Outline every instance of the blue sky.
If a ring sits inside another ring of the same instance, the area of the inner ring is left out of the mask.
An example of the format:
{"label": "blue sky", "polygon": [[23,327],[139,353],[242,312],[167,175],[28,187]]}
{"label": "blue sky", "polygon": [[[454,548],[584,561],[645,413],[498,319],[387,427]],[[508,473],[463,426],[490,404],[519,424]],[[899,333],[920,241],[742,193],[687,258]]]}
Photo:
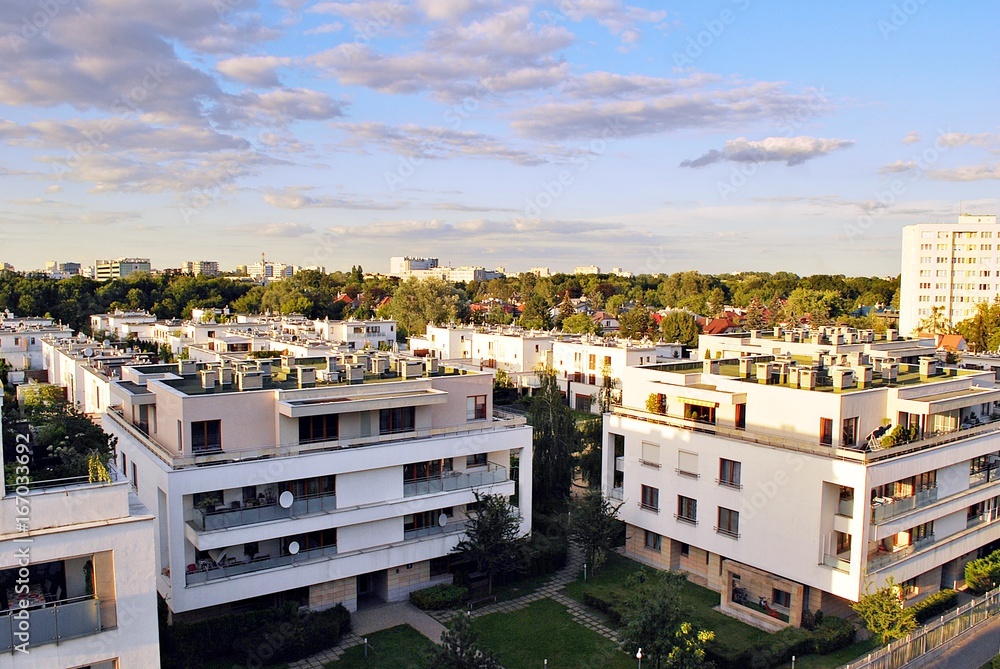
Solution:
{"label": "blue sky", "polygon": [[800,3],[747,0],[628,4],[614,0],[500,1],[493,0],[330,2],[223,0],[176,0],[167,7],[144,0],[13,0],[0,5],[0,258],[24,270],[42,266],[46,259],[92,263],[96,257],[149,256],[156,268],[204,258],[231,267],[266,256],[287,263],[387,271],[390,255],[431,255],[446,263],[563,270],[579,265],[620,266],[637,272],[787,270],[799,273],[898,274],[900,228],[916,222],[954,220],[960,211],[995,214],[1000,206],[1000,123],[997,119],[1000,4],[984,1],[949,4],[936,0]]}

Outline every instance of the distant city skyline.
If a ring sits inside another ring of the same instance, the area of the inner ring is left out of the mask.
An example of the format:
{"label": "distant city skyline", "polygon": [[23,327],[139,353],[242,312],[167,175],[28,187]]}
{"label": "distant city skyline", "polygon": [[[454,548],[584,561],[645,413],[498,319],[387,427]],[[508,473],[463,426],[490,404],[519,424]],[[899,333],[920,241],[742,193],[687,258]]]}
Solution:
{"label": "distant city skyline", "polygon": [[387,272],[390,255],[430,256],[454,265],[503,266],[515,273],[538,265],[564,271],[589,264],[645,272],[783,270],[801,274],[898,275],[903,225],[955,221],[959,213],[1000,214],[1000,129],[997,118],[1000,5],[978,0],[955,7],[926,2],[765,3],[731,0],[673,6],[605,0],[500,3],[495,0],[240,3],[181,0],[169,14],[153,4],[79,0],[42,6],[8,3],[0,8],[0,261],[31,270],[52,259],[92,265],[97,258],[150,257],[157,268],[205,257],[228,269],[266,255],[287,264]]}

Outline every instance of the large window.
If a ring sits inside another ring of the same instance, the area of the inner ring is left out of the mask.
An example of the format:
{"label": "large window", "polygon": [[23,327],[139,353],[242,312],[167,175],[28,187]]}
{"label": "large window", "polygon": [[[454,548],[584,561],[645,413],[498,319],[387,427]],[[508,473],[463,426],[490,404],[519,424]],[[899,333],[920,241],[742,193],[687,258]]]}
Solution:
{"label": "large window", "polygon": [[487,457],[489,455],[486,453],[477,453],[479,454],[469,455],[466,459],[466,467],[470,468],[488,465]]}
{"label": "large window", "polygon": [[721,485],[734,488],[741,488],[741,462],[720,458],[720,473],[718,483]]}
{"label": "large window", "polygon": [[326,414],[299,418],[299,443],[308,443],[338,439],[338,426],[339,424],[338,415],[334,414]]}
{"label": "large window", "polygon": [[642,508],[653,511],[658,511],[659,506],[658,501],[659,492],[657,488],[644,485],[642,485],[641,490],[642,498],[640,504]]}
{"label": "large window", "polygon": [[646,529],[645,534],[645,547],[658,552],[661,551],[662,541],[661,535]]}
{"label": "large window", "polygon": [[715,530],[720,534],[726,535],[735,538],[739,538],[739,512],[737,511],[722,507],[718,507],[718,524]]}
{"label": "large window", "polygon": [[486,419],[487,406],[485,394],[478,396],[471,396],[467,398],[467,420],[481,420]]}
{"label": "large window", "polygon": [[833,427],[833,423],[832,419],[826,418],[820,418],[820,443],[824,445],[832,445]]}
{"label": "large window", "polygon": [[439,478],[446,473],[453,471],[453,462],[452,458],[446,458],[416,463],[412,463],[404,465],[404,483],[432,478]]}
{"label": "large window", "polygon": [[842,447],[847,447],[855,445],[857,441],[858,421],[857,417],[843,419],[842,442]]}
{"label": "large window", "polygon": [[400,407],[402,408],[384,409],[380,410],[380,425],[379,423],[380,435],[414,431],[415,427],[415,407]]}
{"label": "large window", "polygon": [[221,420],[211,420],[207,421],[192,422],[191,427],[191,436],[192,451],[195,453],[218,451],[222,450],[221,441]]}
{"label": "large window", "polygon": [[697,500],[687,497],[679,495],[678,499],[676,519],[685,522],[692,524],[697,524]]}
{"label": "large window", "polygon": [[295,499],[331,495],[335,494],[336,488],[335,478],[334,474],[293,481],[287,481],[279,484],[280,492],[291,491]]}

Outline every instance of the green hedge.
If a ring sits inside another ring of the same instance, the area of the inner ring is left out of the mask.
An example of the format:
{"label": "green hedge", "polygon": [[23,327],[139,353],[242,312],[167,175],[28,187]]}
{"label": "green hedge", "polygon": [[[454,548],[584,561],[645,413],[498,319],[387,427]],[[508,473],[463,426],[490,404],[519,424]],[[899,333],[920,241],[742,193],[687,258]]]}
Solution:
{"label": "green hedge", "polygon": [[800,657],[813,654],[828,654],[854,643],[856,629],[853,624],[844,619],[826,615],[818,626],[812,631],[796,627],[787,627],[773,634],[750,648],[738,653],[726,653],[725,649],[711,643],[706,646],[706,654],[718,669],[765,669],[787,665],[792,656]]}
{"label": "green hedge", "polygon": [[609,598],[606,599],[599,594],[585,591],[582,598],[585,605],[598,611],[606,615],[614,626],[619,626],[622,621],[622,615],[617,602]]}
{"label": "green hedge", "polygon": [[422,610],[435,610],[457,608],[468,598],[469,592],[468,588],[457,585],[442,584],[410,592],[410,602]]}
{"label": "green hedge", "polygon": [[550,574],[564,567],[567,559],[568,541],[564,535],[557,534],[549,535],[533,533],[529,541],[528,552],[528,559],[526,571],[526,576],[536,576]]}
{"label": "green hedge", "polygon": [[913,606],[915,616],[918,623],[922,624],[940,615],[945,611],[952,608],[956,605],[958,597],[958,592],[953,589],[946,589],[933,594]]}
{"label": "green hedge", "polygon": [[1000,550],[991,553],[985,557],[974,560],[968,563],[965,568],[965,577],[968,588],[976,594],[982,594],[991,589],[994,583],[1000,581]]}
{"label": "green hedge", "polygon": [[289,604],[281,608],[229,614],[194,623],[176,623],[171,626],[161,626],[160,635],[162,662],[163,666],[193,669],[203,666],[207,660],[231,660],[250,667],[262,667],[274,664],[293,662],[338,644],[341,636],[350,630],[350,614],[341,604],[321,612],[302,610],[295,604]]}

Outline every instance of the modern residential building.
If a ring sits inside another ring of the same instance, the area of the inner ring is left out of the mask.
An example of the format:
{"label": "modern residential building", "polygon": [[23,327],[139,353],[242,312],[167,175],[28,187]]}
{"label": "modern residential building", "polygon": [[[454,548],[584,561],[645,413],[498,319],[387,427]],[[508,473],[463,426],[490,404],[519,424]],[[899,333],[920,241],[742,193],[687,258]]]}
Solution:
{"label": "modern residential building", "polygon": [[[892,575],[910,603],[963,581],[965,563],[1000,539],[1000,394],[993,373],[944,367],[931,353],[934,343],[882,338],[841,327],[704,337],[705,360],[624,368],[621,405],[606,415],[602,485],[607,495],[624,502],[620,513],[627,526],[627,554],[648,565],[686,571],[690,579],[721,592],[723,609],[756,619],[762,625],[799,625],[804,609],[844,615],[871,583],[880,585]],[[774,617],[739,604],[766,599]]]}
{"label": "modern residential building", "polygon": [[[89,483],[85,477],[78,480],[42,481],[6,486],[0,479],[0,659],[0,665],[14,669],[47,669],[51,667],[90,667],[100,669],[156,668],[160,666],[154,564],[154,518],[130,490],[129,483],[112,468],[113,483]],[[7,444],[6,452],[18,458],[18,444]]]}
{"label": "modern residential building", "polygon": [[141,258],[123,258],[125,257],[112,260],[95,260],[95,274],[94,278],[99,281],[106,281],[124,278],[134,273],[140,272],[151,273],[151,267],[150,260]]}
{"label": "modern residential building", "polygon": [[573,274],[580,275],[599,275],[601,272],[599,267],[595,265],[590,265],[588,266],[578,266],[573,269]]}
{"label": "modern residential building", "polygon": [[42,340],[47,337],[59,339],[72,338],[73,332],[69,327],[56,324],[50,318],[18,318],[7,312],[0,312],[0,360],[6,361],[14,371],[43,369]]}
{"label": "modern residential building", "polygon": [[97,416],[106,409],[109,401],[111,381],[121,378],[122,366],[150,363],[152,356],[125,345],[109,346],[81,334],[76,337],[61,338],[46,336],[41,341],[43,367],[47,372],[48,383],[65,387],[67,400],[79,411]]}
{"label": "modern residential building", "polygon": [[156,513],[157,588],[174,614],[221,612],[246,599],[265,597],[319,609],[342,603],[351,610],[368,600],[396,601],[406,599],[410,591],[449,580],[450,552],[461,538],[478,491],[516,497],[525,534],[530,531],[532,440],[523,418],[493,415],[491,375],[443,366],[436,361],[386,354],[354,353],[340,358],[261,360],[207,365],[193,362],[124,368],[123,380],[112,383],[115,406],[103,416],[104,430],[116,436],[119,462],[141,497]]}
{"label": "modern residential building", "polygon": [[194,275],[217,276],[219,273],[219,266],[218,262],[201,260],[202,261],[186,261],[182,263],[181,270],[183,272]]}
{"label": "modern residential building", "polygon": [[249,277],[257,281],[280,280],[294,275],[296,271],[296,266],[264,260],[263,255],[261,261],[247,265],[246,270]]}
{"label": "modern residential building", "polygon": [[390,275],[400,277],[404,277],[415,271],[423,271],[438,268],[438,258],[427,258],[403,256],[403,257],[390,257]]}
{"label": "modern residential building", "polygon": [[491,270],[476,266],[448,267],[441,267],[437,258],[420,258],[404,256],[402,257],[390,257],[390,275],[402,278],[411,278],[424,279],[433,278],[451,282],[485,281],[504,277],[504,268],[498,268]]}
{"label": "modern residential building", "polygon": [[956,223],[924,223],[903,227],[900,290],[899,329],[903,335],[915,335],[921,322],[926,321],[937,307],[944,323],[954,325],[974,315],[977,303],[992,303],[1000,291],[1000,234],[996,215],[961,214]]}

